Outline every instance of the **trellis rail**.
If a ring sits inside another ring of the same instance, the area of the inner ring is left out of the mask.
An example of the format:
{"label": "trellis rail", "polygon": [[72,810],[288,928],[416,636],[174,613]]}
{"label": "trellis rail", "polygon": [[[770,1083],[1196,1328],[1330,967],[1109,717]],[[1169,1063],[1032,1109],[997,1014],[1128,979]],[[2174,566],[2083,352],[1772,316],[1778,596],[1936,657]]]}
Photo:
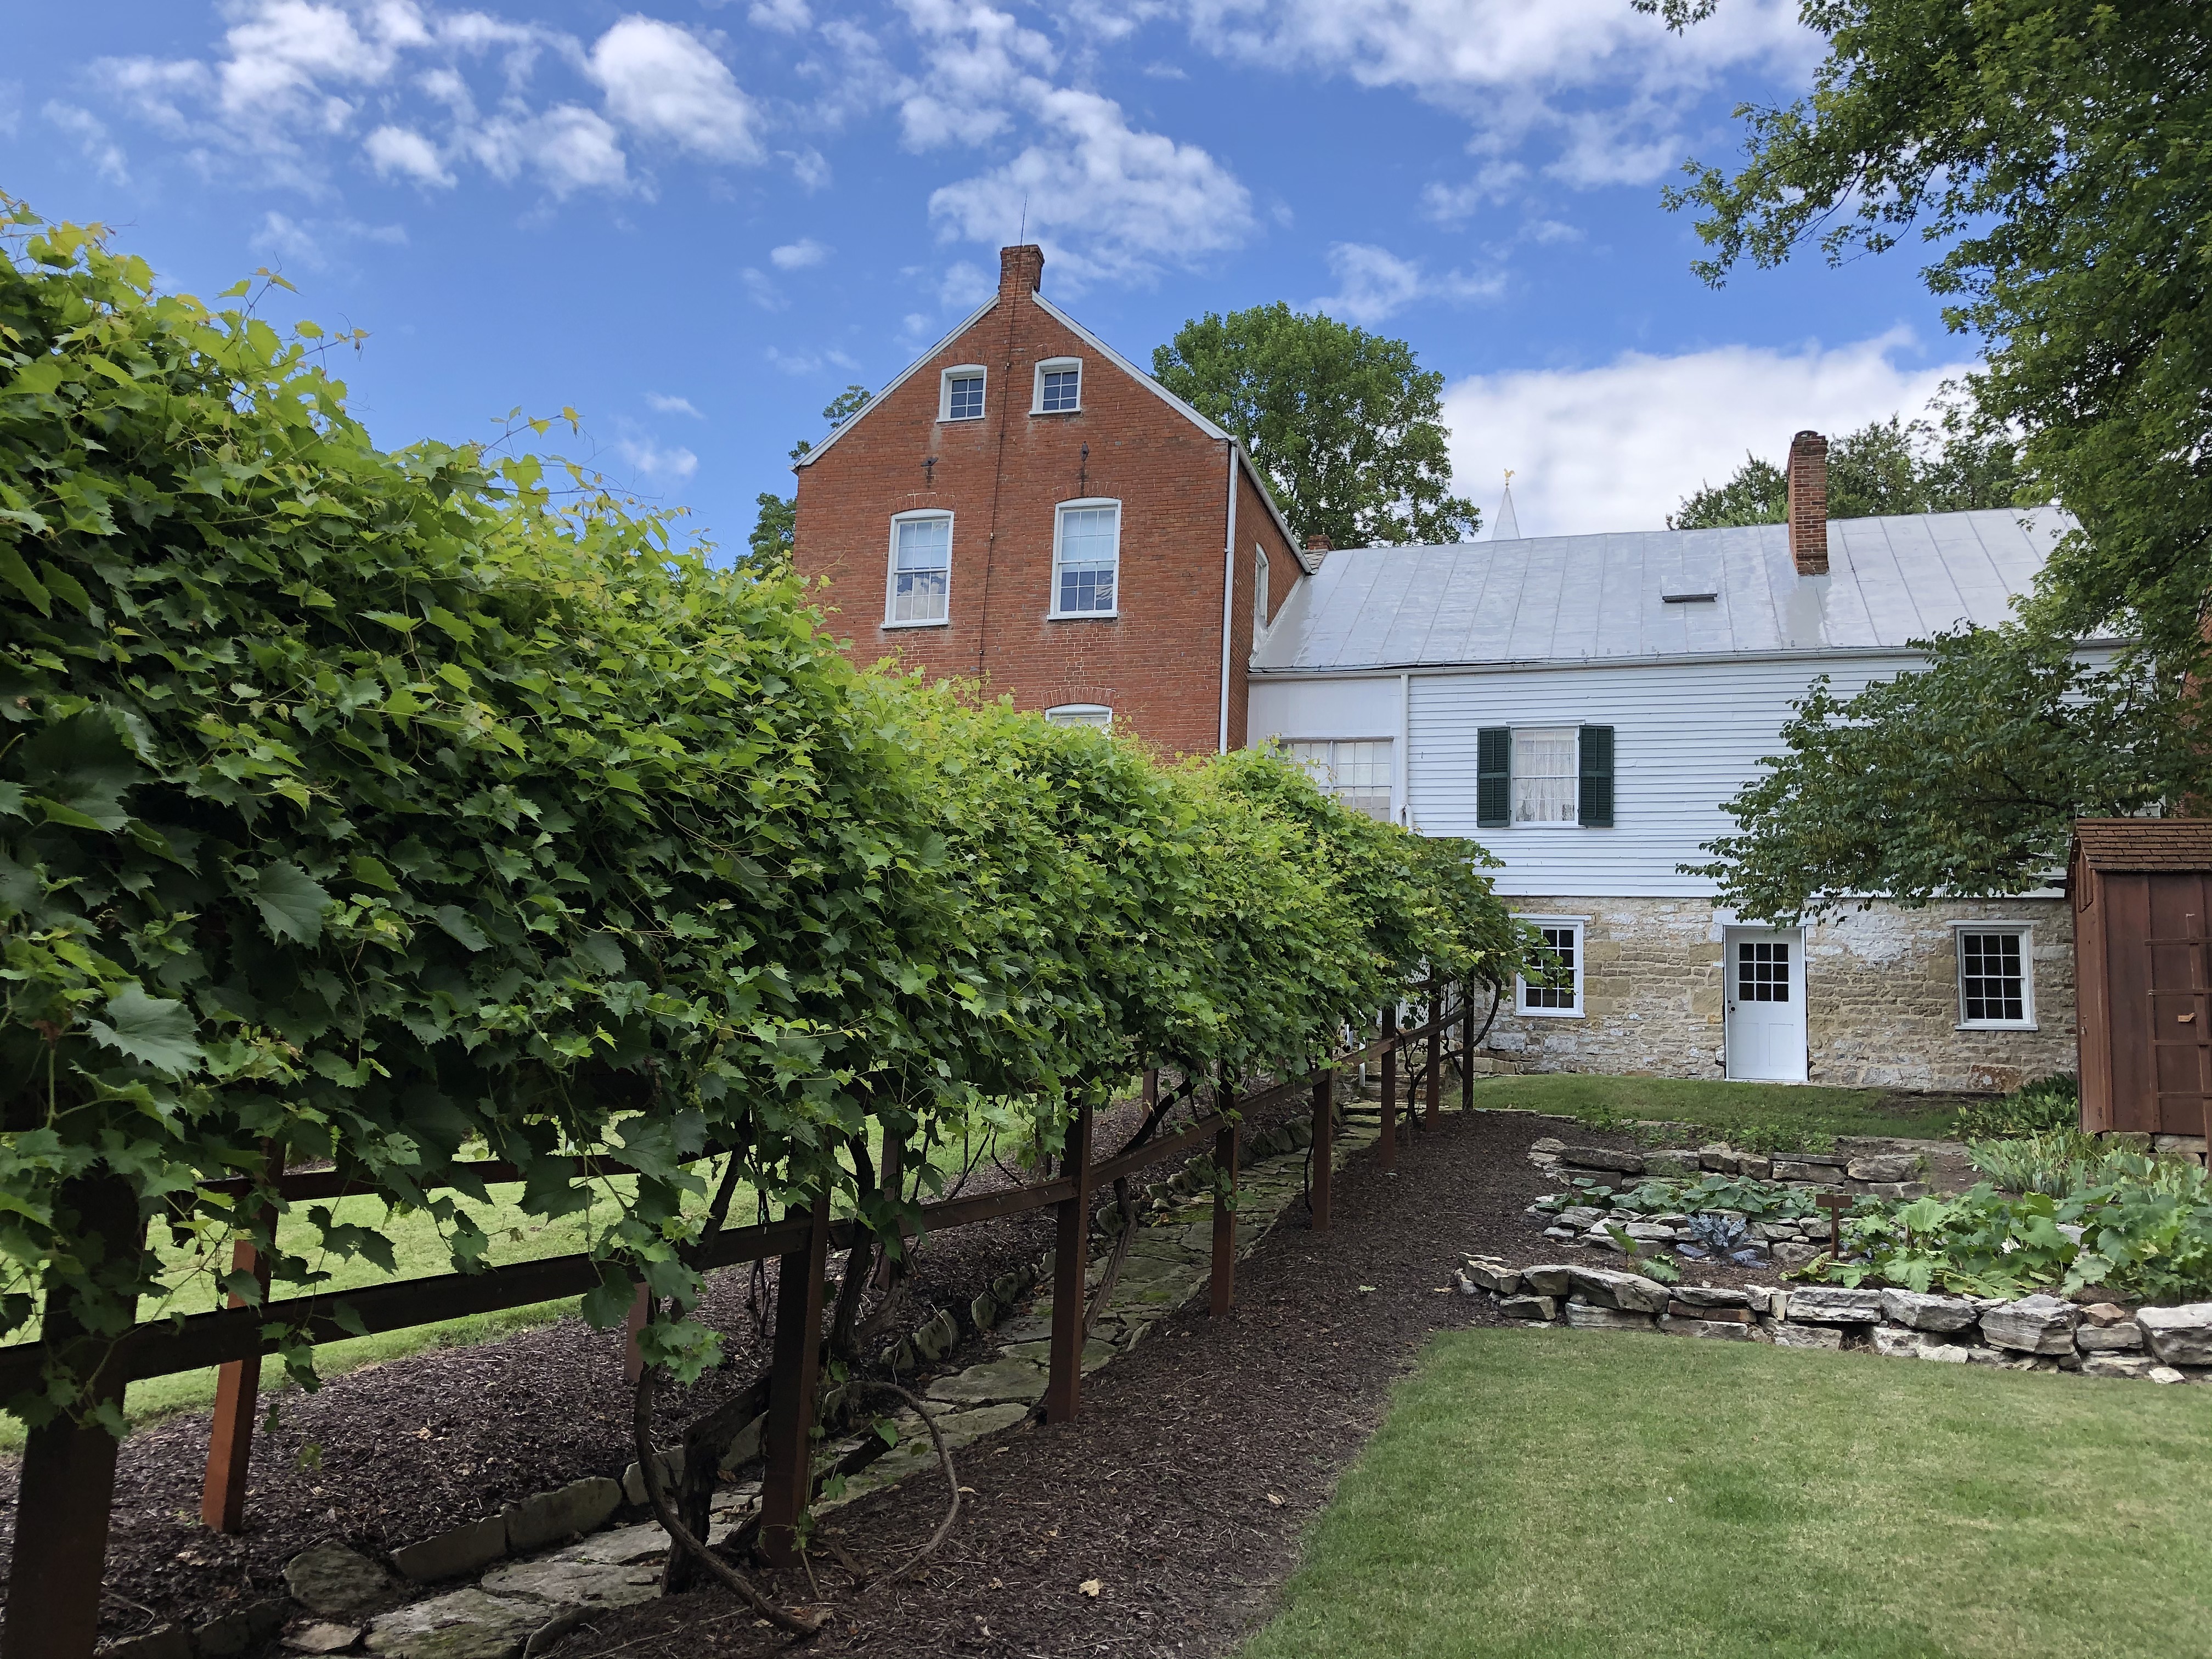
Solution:
{"label": "trellis rail", "polygon": [[[1210,1310],[1218,1316],[1233,1306],[1238,1122],[1311,1091],[1310,1212],[1316,1231],[1329,1227],[1335,1070],[1380,1060],[1382,1166],[1395,1163],[1399,1055],[1419,1047],[1427,1126],[1435,1124],[1448,1036],[1457,1035],[1464,1104],[1472,1105],[1473,987],[1446,1009],[1443,986],[1430,984],[1425,1024],[1400,1029],[1396,1006],[1383,1011],[1378,1036],[1333,1055],[1326,1066],[1239,1097],[1224,1086],[1211,1110],[1172,1134],[1103,1160],[1094,1160],[1088,1108],[1079,1111],[1058,1176],[1028,1185],[920,1206],[916,1236],[1045,1208],[1056,1209],[1053,1318],[1045,1419],[1057,1424],[1078,1415],[1091,1195],[1153,1164],[1211,1146],[1217,1168]],[[582,1295],[600,1285],[600,1263],[580,1254],[219,1310],[137,1327],[114,1340],[48,1328],[39,1340],[0,1346],[0,1393],[33,1389],[52,1362],[90,1370],[94,1396],[120,1401],[129,1382],[222,1366],[202,1515],[210,1526],[234,1531],[241,1525],[259,1361],[281,1346],[267,1327],[291,1329],[313,1346]],[[104,1429],[62,1420],[30,1431],[19,1486],[2,1659],[90,1659],[94,1645],[118,1444]],[[776,1257],[781,1269],[763,1447],[762,1548],[780,1565],[795,1559],[798,1523],[811,1495],[811,1435],[828,1254],[853,1244],[858,1223],[830,1219],[825,1196],[775,1221],[719,1231],[692,1258],[702,1272]],[[368,1189],[334,1170],[283,1176],[287,1201],[334,1198]],[[519,1180],[510,1165],[488,1159],[460,1167],[469,1185]],[[124,1188],[112,1233],[136,1237],[136,1207]],[[249,1184],[235,1179],[205,1183],[210,1189],[244,1194]],[[253,1272],[251,1246],[241,1245],[234,1266]]]}

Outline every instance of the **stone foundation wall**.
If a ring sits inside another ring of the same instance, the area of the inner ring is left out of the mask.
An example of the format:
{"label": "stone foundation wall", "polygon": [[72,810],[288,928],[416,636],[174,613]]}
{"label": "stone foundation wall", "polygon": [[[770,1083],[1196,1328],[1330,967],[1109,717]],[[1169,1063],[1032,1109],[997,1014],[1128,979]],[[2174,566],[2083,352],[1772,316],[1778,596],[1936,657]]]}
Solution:
{"label": "stone foundation wall", "polygon": [[[1826,1085],[1997,1092],[2075,1066],[2071,915],[2063,899],[2024,899],[1930,906],[1917,912],[1881,903],[1807,928],[1808,1081]],[[1502,1006],[1486,1043],[1493,1069],[1716,1079],[1723,1077],[1723,921],[1711,902],[1701,899],[1528,897],[1512,901],[1527,915],[1585,917],[1583,1018],[1531,1018]],[[1954,921],[2032,921],[2036,1030],[1960,1030]]]}

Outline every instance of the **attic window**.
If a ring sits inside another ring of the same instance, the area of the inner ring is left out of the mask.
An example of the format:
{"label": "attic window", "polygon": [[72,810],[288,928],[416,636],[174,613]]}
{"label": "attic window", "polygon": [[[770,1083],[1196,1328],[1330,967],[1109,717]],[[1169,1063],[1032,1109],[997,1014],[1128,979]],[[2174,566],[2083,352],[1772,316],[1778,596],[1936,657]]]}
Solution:
{"label": "attic window", "polygon": [[1668,605],[1714,603],[1718,599],[1716,592],[1663,594],[1662,602]]}

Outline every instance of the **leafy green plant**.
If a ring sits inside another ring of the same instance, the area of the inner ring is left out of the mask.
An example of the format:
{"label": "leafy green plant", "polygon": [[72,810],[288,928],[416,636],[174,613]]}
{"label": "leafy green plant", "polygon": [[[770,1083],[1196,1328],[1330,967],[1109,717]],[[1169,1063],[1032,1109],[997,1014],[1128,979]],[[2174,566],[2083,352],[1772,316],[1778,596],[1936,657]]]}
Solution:
{"label": "leafy green plant", "polygon": [[2069,1127],[2011,1139],[1971,1142],[1966,1152],[1970,1163],[1997,1187],[2007,1191],[2064,1197],[2097,1183],[2113,1154],[2100,1139]]}
{"label": "leafy green plant", "polygon": [[2010,1094],[1984,1101],[1975,1101],[1962,1108],[1958,1114],[1956,1133],[1967,1141],[2001,1139],[2077,1128],[2080,1121],[2079,1079],[2063,1073],[2033,1080]]}

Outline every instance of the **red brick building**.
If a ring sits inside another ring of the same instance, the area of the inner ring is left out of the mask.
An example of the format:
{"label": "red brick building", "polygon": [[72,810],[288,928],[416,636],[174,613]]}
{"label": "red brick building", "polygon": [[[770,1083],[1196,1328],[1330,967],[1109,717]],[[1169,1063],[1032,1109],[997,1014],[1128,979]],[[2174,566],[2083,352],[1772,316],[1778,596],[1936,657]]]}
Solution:
{"label": "red brick building", "polygon": [[895,657],[939,677],[966,676],[1059,720],[1114,724],[1178,753],[1239,748],[1246,744],[1247,670],[1254,641],[1310,568],[1242,446],[1042,295],[1042,249],[1028,246],[1002,249],[1000,292],[799,464],[794,557],[801,572],[829,581],[824,604],[862,662]]}

